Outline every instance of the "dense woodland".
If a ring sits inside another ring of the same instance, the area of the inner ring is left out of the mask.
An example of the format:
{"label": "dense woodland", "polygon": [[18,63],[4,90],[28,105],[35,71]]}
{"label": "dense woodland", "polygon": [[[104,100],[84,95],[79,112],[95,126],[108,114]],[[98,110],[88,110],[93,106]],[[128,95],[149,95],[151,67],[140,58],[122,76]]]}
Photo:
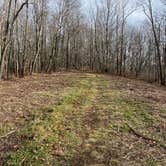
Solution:
{"label": "dense woodland", "polygon": [[[155,11],[152,0],[136,0],[135,6],[130,6],[129,0],[101,0],[97,1],[86,11],[82,9],[82,2],[78,0],[2,0],[0,6],[0,67],[0,79],[9,79],[13,77],[23,77],[34,72],[47,72],[49,73],[61,70],[69,70],[74,69],[95,72],[105,72],[116,75],[123,76],[130,76],[139,78],[151,82],[157,82],[165,86],[166,82],[166,0],[161,0],[162,6],[161,11]],[[137,10],[141,10],[144,12],[146,19],[140,26],[133,26],[129,25],[128,20],[131,14]]]}
{"label": "dense woodland", "polygon": [[[166,0],[0,0],[0,165],[9,166],[88,166],[166,166]],[[138,14],[141,18],[139,22]]]}

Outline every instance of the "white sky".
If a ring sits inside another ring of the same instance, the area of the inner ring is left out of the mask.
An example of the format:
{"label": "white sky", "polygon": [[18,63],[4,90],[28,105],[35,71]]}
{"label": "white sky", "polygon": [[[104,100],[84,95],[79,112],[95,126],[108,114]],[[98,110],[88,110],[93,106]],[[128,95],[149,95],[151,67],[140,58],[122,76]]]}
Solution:
{"label": "white sky", "polygon": [[[141,9],[138,10],[131,15],[128,19],[128,22],[131,24],[136,25],[134,24],[139,24],[145,20],[146,19],[145,15]],[[82,2],[84,10],[87,10],[89,7],[91,3],[92,7],[93,5],[95,1],[96,0],[82,0]],[[156,12],[160,11],[161,7],[162,9],[162,4],[160,0],[153,0],[153,7],[154,7]],[[129,2],[131,5],[131,7],[134,3],[135,5],[136,0],[130,0],[130,2]]]}
{"label": "white sky", "polygon": [[[144,21],[145,20],[145,16],[143,12],[142,13],[141,9],[137,11],[132,14],[128,19],[128,20],[130,24],[134,24],[138,23],[138,24]],[[87,12],[89,11],[90,3],[93,8],[94,3],[96,0],[81,0],[82,2],[82,9],[86,12]],[[162,4],[160,0],[153,0],[153,6],[156,10],[156,12],[160,12],[161,8],[162,8]],[[131,2],[129,2],[132,6],[133,2],[134,4],[136,0],[128,0]],[[5,0],[0,0],[0,5],[3,1]],[[52,0],[52,2],[56,1],[57,0]],[[113,0],[115,1],[117,0]],[[100,0],[97,0],[98,1]]]}

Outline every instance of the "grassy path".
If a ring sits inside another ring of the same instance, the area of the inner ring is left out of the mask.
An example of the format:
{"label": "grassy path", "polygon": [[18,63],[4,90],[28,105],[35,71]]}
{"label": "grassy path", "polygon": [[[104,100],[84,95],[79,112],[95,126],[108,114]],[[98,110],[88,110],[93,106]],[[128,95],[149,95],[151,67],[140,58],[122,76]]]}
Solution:
{"label": "grassy path", "polygon": [[[32,110],[21,128],[16,133],[14,136],[14,140],[16,140],[15,150],[12,150],[5,155],[4,161],[4,165],[11,165],[15,166],[28,165],[38,166],[39,165],[48,166],[52,165],[59,166],[91,166],[107,166],[111,165],[116,166],[135,166],[139,165],[156,166],[164,166],[166,163],[165,157],[166,157],[164,146],[166,135],[165,137],[165,132],[161,125],[164,123],[165,107],[160,107],[156,106],[158,113],[158,117],[151,111],[152,107],[149,103],[138,100],[134,100],[128,96],[129,94],[127,89],[111,88],[111,82],[106,76],[90,74],[83,74],[75,79],[73,85],[64,88],[63,92],[56,96],[57,104],[48,107]],[[154,139],[154,141],[144,139],[133,133],[129,126],[141,135]]]}

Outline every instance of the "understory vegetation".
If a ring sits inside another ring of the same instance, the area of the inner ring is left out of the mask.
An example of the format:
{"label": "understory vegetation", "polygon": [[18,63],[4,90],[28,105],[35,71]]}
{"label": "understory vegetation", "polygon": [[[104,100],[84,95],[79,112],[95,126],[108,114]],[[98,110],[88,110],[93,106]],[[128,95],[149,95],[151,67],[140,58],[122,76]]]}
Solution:
{"label": "understory vegetation", "polygon": [[[111,80],[109,76],[90,74],[72,74],[71,72],[67,78],[70,83],[64,88],[58,96],[54,94],[54,91],[43,91],[32,94],[36,95],[41,94],[46,98],[50,97],[58,102],[55,104],[47,105],[29,110],[27,114],[24,115],[24,120],[18,122],[12,125],[14,129],[16,126],[15,132],[5,138],[11,146],[6,152],[0,152],[2,159],[4,165],[36,165],[55,165],[59,166],[69,165],[73,166],[90,165],[113,165],[117,166],[126,165],[137,165],[158,166],[166,164],[165,146],[165,129],[164,125],[166,108],[164,104],[151,103],[151,100],[147,101],[137,96],[135,99],[131,97],[131,93],[134,91],[131,86],[135,83],[126,79],[126,81],[132,85],[128,88],[124,88],[118,83]],[[125,82],[119,78],[119,82]]]}

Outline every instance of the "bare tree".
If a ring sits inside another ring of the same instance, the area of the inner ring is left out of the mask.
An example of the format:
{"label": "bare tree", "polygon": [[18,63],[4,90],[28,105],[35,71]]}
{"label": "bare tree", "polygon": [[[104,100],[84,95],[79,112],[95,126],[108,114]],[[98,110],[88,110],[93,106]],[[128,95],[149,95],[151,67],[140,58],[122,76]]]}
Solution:
{"label": "bare tree", "polygon": [[158,67],[159,73],[160,83],[163,85],[165,85],[165,81],[163,77],[162,63],[161,60],[160,44],[159,38],[158,37],[156,28],[155,23],[154,12],[153,14],[152,0],[147,0],[143,3],[145,4],[142,4],[143,10],[146,16],[150,22],[151,24],[153,34],[155,42],[156,49],[157,51]]}

